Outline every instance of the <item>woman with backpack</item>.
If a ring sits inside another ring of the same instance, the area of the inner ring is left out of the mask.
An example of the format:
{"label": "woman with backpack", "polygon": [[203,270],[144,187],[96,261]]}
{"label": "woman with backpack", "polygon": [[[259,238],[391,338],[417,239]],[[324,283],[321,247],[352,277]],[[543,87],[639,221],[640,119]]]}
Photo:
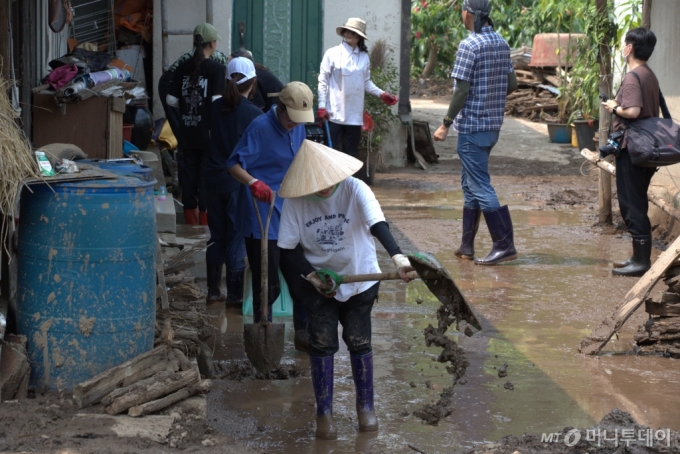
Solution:
{"label": "woman with backpack", "polygon": [[203,23],[194,28],[194,48],[193,57],[181,63],[176,69],[171,88],[166,98],[168,105],[179,108],[180,112],[178,143],[184,154],[185,176],[186,180],[183,184],[182,197],[186,224],[208,224],[205,188],[205,171],[207,167],[210,151],[210,117],[212,100],[222,95],[225,85],[225,67],[210,58],[217,46],[217,41],[221,39],[215,28],[211,24]]}

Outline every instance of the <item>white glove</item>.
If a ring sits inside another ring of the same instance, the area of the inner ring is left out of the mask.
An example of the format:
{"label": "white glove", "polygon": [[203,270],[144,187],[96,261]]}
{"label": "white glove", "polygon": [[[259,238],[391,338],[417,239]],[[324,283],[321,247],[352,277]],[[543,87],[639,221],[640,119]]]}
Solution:
{"label": "white glove", "polygon": [[[323,282],[315,271],[306,276],[306,278],[315,288],[321,295],[327,298],[333,298],[337,292],[333,291],[333,285],[328,284]],[[332,293],[326,293],[330,291]]]}
{"label": "white glove", "polygon": [[411,280],[406,273],[414,270],[410,263],[409,258],[402,254],[395,254],[392,258],[393,262],[397,268],[400,276],[405,282],[409,282]]}

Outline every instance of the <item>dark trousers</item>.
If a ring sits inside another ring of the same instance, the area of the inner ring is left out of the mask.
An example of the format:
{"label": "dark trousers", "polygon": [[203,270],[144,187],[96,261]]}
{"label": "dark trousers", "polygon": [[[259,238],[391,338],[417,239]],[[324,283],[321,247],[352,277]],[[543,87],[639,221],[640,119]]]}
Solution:
{"label": "dark trousers", "polygon": [[245,246],[243,236],[235,230],[234,223],[236,208],[237,192],[216,193],[208,190],[207,197],[208,222],[211,238],[206,253],[206,264],[211,265],[219,265],[226,263],[228,272],[237,272],[245,269]]}
{"label": "dark trousers", "polygon": [[329,121],[329,126],[333,148],[352,156],[356,156],[358,152],[358,149],[361,137],[361,126],[353,125],[343,125]]}
{"label": "dark trousers", "polygon": [[620,154],[616,159],[616,179],[617,195],[621,214],[628,230],[632,237],[648,236],[651,235],[651,224],[648,215],[648,202],[647,193],[652,178],[657,168],[649,168],[633,165],[626,149],[622,149]]}
{"label": "dark trousers", "polygon": [[182,182],[182,201],[185,210],[195,209],[198,205],[199,211],[206,211],[207,207],[206,199],[205,172],[208,164],[210,151],[209,149],[183,149],[183,159],[185,171],[184,173],[185,181]]}
{"label": "dark trousers", "polygon": [[[268,302],[269,306],[268,317],[270,322],[272,318],[272,305],[280,295],[280,284],[278,272],[279,267],[289,288],[293,302],[293,308],[294,330],[307,330],[308,322],[308,316],[306,308],[301,301],[299,293],[292,288],[291,282],[295,281],[295,277],[302,279],[298,266],[281,258],[280,251],[276,240],[268,240]],[[261,300],[260,296],[261,282],[261,240],[250,237],[245,237],[245,246],[252,277],[253,311],[255,324],[260,321],[260,308]]]}
{"label": "dark trousers", "polygon": [[372,351],[371,340],[371,311],[379,291],[379,282],[360,294],[354,296],[344,303],[332,298],[326,298],[319,294],[312,284],[300,276],[296,279],[288,282],[290,288],[297,294],[303,295],[303,303],[308,313],[309,355],[319,357],[333,356],[339,350],[338,327],[339,322],[343,328],[342,337],[350,353],[358,355],[363,355]]}

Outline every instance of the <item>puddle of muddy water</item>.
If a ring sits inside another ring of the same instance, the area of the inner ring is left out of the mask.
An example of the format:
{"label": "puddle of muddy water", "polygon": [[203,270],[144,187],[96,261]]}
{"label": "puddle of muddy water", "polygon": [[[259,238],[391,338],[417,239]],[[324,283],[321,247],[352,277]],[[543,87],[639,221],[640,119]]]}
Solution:
{"label": "puddle of muddy water", "polygon": [[[680,368],[674,359],[613,355],[596,358],[584,357],[577,353],[578,342],[611,311],[634,283],[633,279],[611,277],[610,261],[630,254],[629,240],[593,233],[591,212],[585,210],[539,211],[526,202],[509,198],[520,259],[497,267],[480,267],[452,255],[460,238],[461,192],[436,192],[425,194],[394,189],[381,189],[378,184],[375,191],[391,223],[419,247],[434,254],[448,270],[480,316],[484,330],[470,338],[455,332],[449,333],[463,348],[471,365],[455,389],[453,413],[435,426],[422,424],[412,411],[437,400],[452,379],[443,365],[435,361],[440,349],[424,345],[423,329],[435,322],[438,303],[421,281],[412,283],[384,282],[373,314],[376,408],[381,430],[373,435],[357,433],[353,385],[347,349],[342,345],[336,359],[334,408],[339,434],[337,442],[314,440],[314,399],[309,376],[280,380],[217,381],[209,398],[209,420],[222,432],[265,452],[369,452],[410,453],[409,444],[429,453],[460,452],[476,443],[512,434],[555,432],[567,426],[588,427],[616,407],[629,412],[642,425],[680,429]],[[216,361],[243,361],[242,333],[244,317],[230,312],[215,321],[226,330],[214,340]],[[284,363],[308,369],[308,358],[292,349],[292,320],[284,319],[287,324]],[[645,314],[636,314],[610,351],[627,351],[634,330]],[[479,254],[492,246],[483,222],[476,246]],[[379,261],[384,269],[392,267],[383,251]],[[507,364],[507,376],[499,377],[498,369]],[[507,381],[513,384],[513,391],[506,388]],[[210,308],[219,317],[220,308]]]}

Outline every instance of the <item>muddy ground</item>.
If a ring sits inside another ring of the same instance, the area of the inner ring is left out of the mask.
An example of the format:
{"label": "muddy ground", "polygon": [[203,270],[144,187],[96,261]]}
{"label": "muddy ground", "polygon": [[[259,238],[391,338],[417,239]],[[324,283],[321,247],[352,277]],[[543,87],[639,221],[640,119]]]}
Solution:
{"label": "muddy ground", "polygon": [[[631,356],[632,335],[647,316],[638,311],[600,357],[582,357],[577,350],[579,341],[609,313],[634,284],[636,279],[611,277],[611,261],[630,255],[630,242],[615,213],[615,227],[597,226],[597,176],[571,146],[548,143],[546,126],[508,118],[491,158],[490,173],[502,203],[511,207],[519,260],[495,267],[480,267],[452,256],[460,237],[462,198],[459,180],[460,163],[455,153],[455,134],[436,146],[441,161],[426,172],[412,166],[376,175],[374,190],[404,252],[429,251],[444,265],[474,308],[484,329],[470,336],[449,327],[444,338],[458,345],[469,365],[462,376],[446,372],[450,363],[438,362],[443,347],[426,344],[424,329],[437,325],[438,302],[422,283],[384,282],[373,313],[373,346],[375,354],[376,406],[381,428],[377,434],[357,433],[349,355],[343,344],[336,357],[334,411],[340,436],[336,442],[314,440],[314,404],[307,356],[293,350],[292,320],[286,318],[285,370],[266,381],[251,372],[245,363],[241,332],[250,319],[216,304],[208,306],[218,326],[227,331],[210,340],[222,379],[215,380],[212,393],[201,403],[163,412],[173,420],[160,443],[143,437],[120,438],[115,421],[78,415],[67,395],[54,392],[0,406],[0,452],[172,452],[459,453],[570,452],[564,443],[539,443],[543,433],[565,434],[575,426],[585,433],[617,408],[632,416],[613,413],[622,430],[643,426],[680,430],[680,369],[676,359]],[[434,130],[445,115],[448,99],[429,96],[412,99],[415,120],[428,121]],[[435,425],[424,422],[413,413],[441,401],[444,392],[447,415]],[[479,254],[491,248],[483,220],[476,245]],[[665,245],[665,232],[656,229],[654,259]],[[379,253],[380,267],[389,271],[392,266],[384,250]],[[670,449],[628,450],[624,452],[680,452],[680,445]],[[599,449],[587,445],[588,452],[608,453],[617,451],[611,446]]]}

